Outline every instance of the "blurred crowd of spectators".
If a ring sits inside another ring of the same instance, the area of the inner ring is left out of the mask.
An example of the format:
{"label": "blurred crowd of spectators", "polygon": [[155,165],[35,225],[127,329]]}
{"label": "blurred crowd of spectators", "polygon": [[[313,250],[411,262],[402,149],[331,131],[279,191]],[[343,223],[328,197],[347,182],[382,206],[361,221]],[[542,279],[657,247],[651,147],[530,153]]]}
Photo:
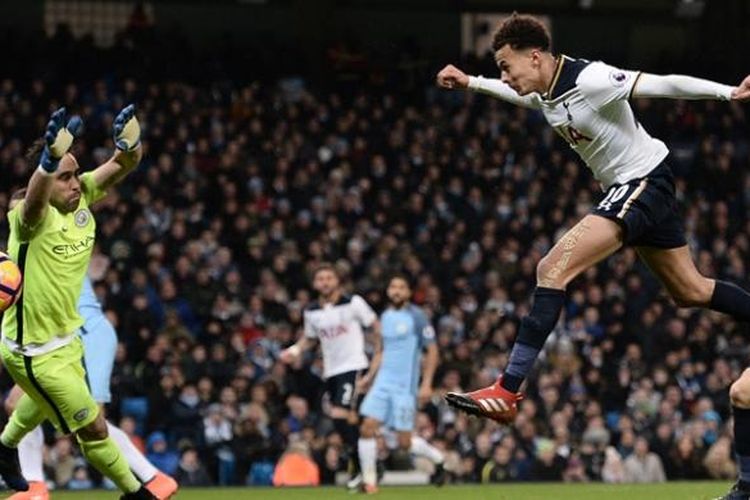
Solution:
{"label": "blurred crowd of spectators", "polygon": [[[289,368],[278,361],[278,353],[301,333],[302,310],[311,301],[310,271],[323,260],[337,263],[348,286],[382,311],[385,282],[391,272],[404,270],[415,277],[414,301],[427,311],[436,329],[441,358],[432,399],[417,416],[416,432],[446,452],[446,466],[454,482],[548,480],[612,482],[734,477],[728,387],[748,362],[747,327],[715,312],[675,309],[632,249],[625,249],[571,283],[562,317],[532,375],[517,420],[510,428],[456,414],[441,399],[445,392],[489,385],[505,366],[520,318],[528,311],[537,262],[566,228],[571,227],[601,195],[600,187],[566,144],[545,123],[542,116],[486,97],[437,91],[427,80],[419,97],[362,87],[354,93],[310,90],[301,79],[280,80],[277,84],[190,84],[185,81],[152,82],[147,79],[78,80],[50,89],[44,79],[0,80],[0,238],[7,235],[5,212],[10,192],[26,183],[32,168],[23,162],[23,151],[42,131],[50,111],[63,104],[83,116],[87,130],[74,149],[85,171],[111,155],[110,123],[119,107],[134,101],[143,127],[144,160],[140,168],[97,207],[98,239],[91,268],[95,289],[120,337],[108,415],[127,431],[156,465],[185,484],[269,484],[282,454],[306,457],[322,483],[330,483],[346,463],[342,442],[325,415],[320,359],[315,356]],[[745,216],[750,205],[747,120],[745,109],[735,104],[638,101],[633,104],[643,126],[670,146],[688,239],[701,272],[749,287],[750,227]],[[49,478],[60,487],[85,488],[99,480],[79,459],[70,440],[47,433]],[[380,457],[391,468],[411,468],[409,460],[391,452],[384,437]],[[465,60],[466,70],[492,74],[486,62]]]}

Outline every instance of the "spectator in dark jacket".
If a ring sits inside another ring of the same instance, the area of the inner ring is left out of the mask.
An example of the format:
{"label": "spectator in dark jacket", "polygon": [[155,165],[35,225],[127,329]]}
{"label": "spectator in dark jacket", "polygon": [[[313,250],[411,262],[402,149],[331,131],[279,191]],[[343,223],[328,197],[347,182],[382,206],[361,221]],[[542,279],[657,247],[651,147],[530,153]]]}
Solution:
{"label": "spectator in dark jacket", "polygon": [[182,453],[177,470],[175,474],[175,480],[179,483],[181,487],[191,487],[210,486],[212,482],[205,468],[201,462],[196,448],[186,448]]}

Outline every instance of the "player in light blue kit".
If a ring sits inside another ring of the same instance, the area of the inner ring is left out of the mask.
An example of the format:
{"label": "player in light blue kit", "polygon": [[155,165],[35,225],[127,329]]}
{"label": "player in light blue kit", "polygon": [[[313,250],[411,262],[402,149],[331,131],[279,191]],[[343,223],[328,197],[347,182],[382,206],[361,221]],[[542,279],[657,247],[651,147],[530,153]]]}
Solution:
{"label": "player in light blue kit", "polygon": [[[391,278],[387,290],[387,295],[391,305],[381,316],[381,329],[383,348],[381,365],[372,385],[363,402],[359,412],[363,416],[358,447],[365,493],[377,492],[377,477],[376,468],[377,450],[376,435],[383,424],[397,432],[399,448],[417,455],[425,456],[435,464],[434,482],[441,485],[445,479],[442,453],[421,437],[412,435],[418,399],[423,402],[431,397],[433,377],[438,363],[438,351],[435,342],[435,332],[423,310],[410,302],[412,292],[409,280],[405,275],[397,275]],[[425,361],[421,363],[423,349],[426,353]],[[420,365],[423,369],[420,385]]]}
{"label": "player in light blue kit", "polygon": [[[84,346],[84,358],[87,380],[92,396],[102,407],[111,401],[110,380],[113,368],[118,341],[117,333],[103,311],[100,302],[96,296],[90,279],[85,277],[78,303],[78,311],[85,321],[79,332]],[[178,486],[174,479],[156,469],[133,444],[127,434],[107,421],[108,431],[122,451],[132,471],[158,499],[169,498],[177,492]],[[12,500],[46,500],[48,495],[43,472],[43,433],[39,426],[21,441],[18,448],[21,471],[30,484],[30,491],[19,492],[12,496]],[[6,408],[10,414],[18,398],[22,393],[18,387],[14,387],[6,402]]]}
{"label": "player in light blue kit", "polygon": [[111,402],[110,381],[118,342],[117,333],[103,312],[99,301],[95,294],[90,278],[84,279],[77,309],[84,320],[84,324],[80,330],[81,336],[84,346],[84,360],[88,384],[93,397],[98,403],[107,404]]}

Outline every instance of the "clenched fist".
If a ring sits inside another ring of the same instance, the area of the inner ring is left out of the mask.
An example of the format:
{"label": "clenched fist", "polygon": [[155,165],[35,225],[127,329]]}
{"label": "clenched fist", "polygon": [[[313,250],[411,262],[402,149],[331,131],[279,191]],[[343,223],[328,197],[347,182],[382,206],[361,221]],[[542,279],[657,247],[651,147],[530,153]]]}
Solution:
{"label": "clenched fist", "polygon": [[740,85],[733,90],[731,96],[732,100],[742,101],[742,102],[750,100],[750,76],[747,76],[740,84]]}
{"label": "clenched fist", "polygon": [[448,89],[464,89],[468,87],[469,81],[469,76],[459,69],[450,64],[442,69],[437,75],[437,82],[439,86]]}

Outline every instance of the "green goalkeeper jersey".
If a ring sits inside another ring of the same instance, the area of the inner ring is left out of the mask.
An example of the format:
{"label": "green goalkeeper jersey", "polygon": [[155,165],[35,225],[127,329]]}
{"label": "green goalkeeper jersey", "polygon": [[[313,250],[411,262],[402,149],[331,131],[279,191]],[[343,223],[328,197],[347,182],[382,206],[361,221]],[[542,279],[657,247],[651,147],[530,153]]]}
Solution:
{"label": "green goalkeeper jersey", "polygon": [[14,207],[8,214],[10,229],[8,252],[23,273],[23,291],[19,301],[5,312],[2,325],[2,335],[22,346],[31,344],[42,345],[58,337],[70,335],[84,323],[77,310],[78,300],[89,264],[94,244],[96,225],[89,206],[102,198],[106,193],[97,186],[91,172],[80,176],[82,195],[77,209],[64,215],[50,204],[44,217],[33,230],[26,229],[21,223],[21,211],[23,201]]}

